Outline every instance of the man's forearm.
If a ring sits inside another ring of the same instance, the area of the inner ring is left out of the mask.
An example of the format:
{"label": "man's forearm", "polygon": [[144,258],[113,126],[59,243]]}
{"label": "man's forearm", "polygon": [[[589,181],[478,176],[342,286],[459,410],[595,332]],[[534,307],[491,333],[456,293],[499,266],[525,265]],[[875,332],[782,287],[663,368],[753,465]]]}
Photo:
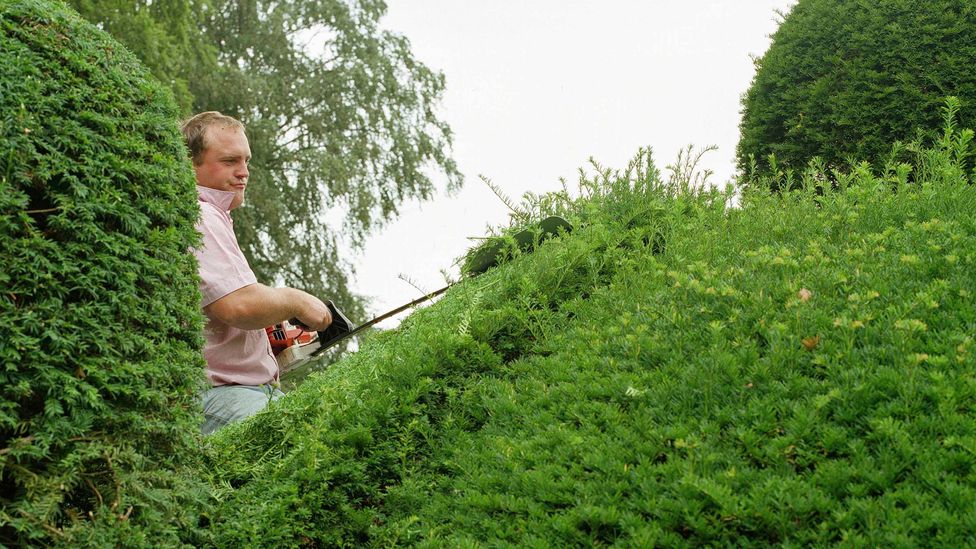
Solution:
{"label": "man's forearm", "polygon": [[257,283],[239,289],[223,297],[204,308],[206,314],[236,328],[245,330],[260,329],[293,317],[302,316],[306,293],[292,288],[273,288]]}

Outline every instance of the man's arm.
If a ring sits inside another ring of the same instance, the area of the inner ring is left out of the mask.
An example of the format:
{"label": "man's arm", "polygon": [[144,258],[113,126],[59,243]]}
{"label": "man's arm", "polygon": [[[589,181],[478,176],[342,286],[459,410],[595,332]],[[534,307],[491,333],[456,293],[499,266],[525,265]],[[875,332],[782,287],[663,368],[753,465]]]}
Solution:
{"label": "man's arm", "polygon": [[272,288],[259,283],[255,283],[243,287],[211,303],[204,308],[205,314],[236,328],[246,330],[261,329],[291,318],[296,318],[313,331],[324,330],[332,321],[331,313],[326,305],[319,299],[303,291],[291,288]]}

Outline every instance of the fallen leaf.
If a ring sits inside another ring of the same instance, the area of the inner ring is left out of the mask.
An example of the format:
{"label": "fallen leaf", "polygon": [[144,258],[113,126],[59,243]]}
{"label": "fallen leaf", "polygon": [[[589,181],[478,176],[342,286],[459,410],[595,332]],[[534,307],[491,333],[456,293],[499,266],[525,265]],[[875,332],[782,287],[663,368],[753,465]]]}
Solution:
{"label": "fallen leaf", "polygon": [[806,288],[802,288],[797,294],[798,299],[799,298],[801,302],[806,302],[810,300],[812,296],[812,292]]}
{"label": "fallen leaf", "polygon": [[820,339],[820,335],[816,336],[808,337],[802,340],[803,345],[806,350],[811,351],[815,349],[819,345]]}

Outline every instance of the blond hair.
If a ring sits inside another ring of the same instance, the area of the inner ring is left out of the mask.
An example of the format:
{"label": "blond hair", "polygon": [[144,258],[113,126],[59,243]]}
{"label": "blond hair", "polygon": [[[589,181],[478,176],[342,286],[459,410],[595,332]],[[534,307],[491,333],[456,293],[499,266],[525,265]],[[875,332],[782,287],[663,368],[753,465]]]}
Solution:
{"label": "blond hair", "polygon": [[244,132],[244,125],[236,119],[216,111],[206,111],[195,115],[181,123],[181,130],[192,160],[195,165],[199,165],[202,160],[202,156],[207,147],[207,130],[211,127],[218,126],[222,128],[237,128]]}

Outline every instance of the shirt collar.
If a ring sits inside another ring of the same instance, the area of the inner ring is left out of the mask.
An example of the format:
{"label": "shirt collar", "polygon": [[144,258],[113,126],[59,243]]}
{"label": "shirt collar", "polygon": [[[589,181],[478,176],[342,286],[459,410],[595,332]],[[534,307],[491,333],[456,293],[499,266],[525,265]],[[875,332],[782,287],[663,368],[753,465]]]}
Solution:
{"label": "shirt collar", "polygon": [[230,211],[230,207],[237,193],[233,191],[225,191],[197,185],[198,196],[200,200],[210,203],[218,207],[223,211]]}

